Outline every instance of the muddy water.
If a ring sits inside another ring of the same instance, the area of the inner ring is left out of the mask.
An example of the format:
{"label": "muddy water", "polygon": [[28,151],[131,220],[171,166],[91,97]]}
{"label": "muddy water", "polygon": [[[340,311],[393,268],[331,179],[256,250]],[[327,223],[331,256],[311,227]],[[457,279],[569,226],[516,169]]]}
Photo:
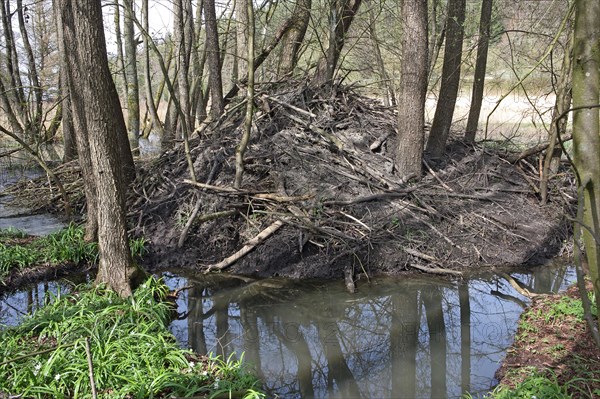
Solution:
{"label": "muddy water", "polygon": [[[186,277],[165,273],[165,280],[171,288],[192,287],[181,291],[178,303],[179,320],[173,321],[170,328],[182,345],[201,353],[212,353],[237,359],[242,352],[246,362],[253,365],[270,397],[297,398],[458,398],[463,392],[484,393],[495,384],[494,374],[513,339],[519,316],[527,302],[507,282],[492,275],[456,282],[434,279],[376,279],[370,282],[359,281],[357,294],[347,294],[341,282],[302,282],[274,279],[258,281],[226,276]],[[59,292],[68,292],[72,283],[56,281],[37,285],[0,298],[0,327],[17,324],[24,315],[50,301]],[[532,291],[538,293],[555,292],[564,288],[575,279],[573,270],[565,266],[537,268],[527,273],[512,274]]]}
{"label": "muddy water", "polygon": [[[381,279],[359,283],[358,294],[348,294],[341,283],[301,283],[282,280],[244,281],[236,278],[216,277],[185,277],[166,275],[168,284],[173,288],[193,286],[182,293],[178,302],[181,319],[173,322],[170,328],[182,344],[201,353],[216,353],[226,358],[244,353],[244,359],[255,366],[255,370],[263,380],[270,397],[297,398],[455,398],[467,391],[474,393],[487,392],[495,383],[494,374],[513,339],[519,316],[527,302],[507,282],[491,275],[457,283],[433,279]],[[546,267],[516,276],[534,292],[556,292],[575,279],[571,269]]]}
{"label": "muddy water", "polygon": [[[46,235],[65,227],[65,224],[55,217],[47,214],[31,214],[30,210],[8,205],[10,198],[0,196],[0,229],[14,228],[25,232],[31,235]],[[12,170],[0,170],[0,193],[8,185],[19,180],[39,176],[40,172],[32,169],[16,169]]]}

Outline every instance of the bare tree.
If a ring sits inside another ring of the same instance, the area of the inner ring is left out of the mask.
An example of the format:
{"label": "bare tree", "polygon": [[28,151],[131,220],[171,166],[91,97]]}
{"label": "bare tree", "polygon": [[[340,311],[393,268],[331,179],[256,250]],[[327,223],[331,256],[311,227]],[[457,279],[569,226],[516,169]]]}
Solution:
{"label": "bare tree", "polygon": [[143,271],[132,262],[128,241],[125,208],[126,177],[121,165],[120,152],[118,148],[122,143],[117,136],[121,135],[126,137],[126,128],[117,93],[108,65],[100,0],[58,0],[62,25],[65,57],[68,61],[68,87],[74,109],[74,119],[79,147],[88,146],[90,155],[92,175],[84,175],[84,179],[90,179],[89,184],[94,186],[96,198],[87,198],[96,202],[96,214],[90,214],[88,208],[88,218],[97,218],[100,261],[96,283],[105,284],[123,296],[129,296],[144,276]]}
{"label": "bare tree", "polygon": [[[573,133],[574,163],[577,174],[579,190],[580,224],[574,227],[581,230],[590,277],[594,288],[596,305],[600,310],[600,247],[599,243],[600,223],[599,217],[600,213],[600,152],[600,54],[597,47],[600,40],[600,2],[594,1],[576,0],[575,4],[576,10],[575,23],[573,65]],[[596,327],[591,324],[592,331],[596,331],[595,337],[599,346],[598,333],[600,326],[600,312],[598,312]]]}
{"label": "bare tree", "polygon": [[134,0],[123,0],[124,12],[124,32],[125,64],[125,70],[127,78],[127,97],[126,101],[127,107],[128,123],[127,125],[130,139],[136,146],[140,130],[140,118],[139,91],[137,67],[137,40],[135,36],[134,22],[135,18],[134,5]]}
{"label": "bare tree", "polygon": [[460,80],[460,73],[464,30],[465,10],[466,5],[464,0],[448,0],[448,12],[446,42],[444,53],[441,88],[429,138],[427,144],[427,151],[432,157],[437,158],[441,157],[445,153],[446,143],[451,127]]}
{"label": "bare tree", "polygon": [[471,102],[465,135],[465,141],[469,143],[474,143],[482,105],[487,63],[487,58],[490,36],[490,31],[493,0],[482,0],[478,44],[476,62],[472,92]]}
{"label": "bare tree", "polygon": [[216,119],[220,117],[224,111],[223,84],[222,86],[221,69],[220,50],[217,25],[217,20],[214,0],[204,0],[204,9],[206,29],[206,39],[207,57],[209,72],[209,81],[211,101],[211,107],[210,112],[212,117]]}
{"label": "bare tree", "polygon": [[420,179],[422,171],[422,161],[424,138],[424,117],[427,82],[427,65],[428,49],[427,24],[427,0],[403,0],[402,5],[402,24],[403,28],[402,49],[401,80],[398,103],[398,146],[396,154],[396,172],[402,176],[414,175]]}
{"label": "bare tree", "polygon": [[292,73],[298,61],[298,53],[304,39],[310,19],[312,3],[312,0],[297,0],[292,13],[291,19],[292,21],[290,29],[286,34],[283,39],[281,57],[278,67],[279,68],[278,75],[281,77]]}
{"label": "bare tree", "polygon": [[250,138],[253,120],[254,106],[254,51],[255,35],[254,8],[252,1],[246,1],[247,9],[246,15],[247,21],[247,36],[246,40],[247,46],[247,76],[246,113],[244,123],[244,131],[241,139],[236,149],[236,170],[234,188],[241,188],[242,180],[244,169],[244,162],[243,157]]}
{"label": "bare tree", "polygon": [[352,22],[363,0],[330,0],[329,29],[329,41],[326,53],[322,55],[318,62],[314,77],[312,83],[317,86],[325,84],[329,82],[333,79],[340,55],[347,38],[348,33]]}

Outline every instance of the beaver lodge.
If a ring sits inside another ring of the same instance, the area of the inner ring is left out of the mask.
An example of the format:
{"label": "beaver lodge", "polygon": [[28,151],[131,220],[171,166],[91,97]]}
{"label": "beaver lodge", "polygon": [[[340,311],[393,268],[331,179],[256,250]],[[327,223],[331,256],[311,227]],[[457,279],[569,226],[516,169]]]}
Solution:
{"label": "beaver lodge", "polygon": [[[567,215],[574,213],[575,183],[572,173],[563,173],[551,181],[551,201],[542,207],[537,194],[540,151],[513,152],[495,142],[483,142],[471,147],[453,139],[443,160],[423,163],[427,174],[421,181],[403,180],[394,174],[393,152],[396,145],[396,112],[374,100],[358,95],[351,87],[337,86],[326,92],[315,92],[299,81],[294,84],[263,87],[248,149],[242,190],[233,189],[235,148],[241,135],[244,107],[242,100],[231,101],[225,114],[193,136],[190,153],[198,180],[191,180],[183,144],[179,143],[152,161],[139,162],[138,176],[129,193],[130,234],[145,237],[151,243],[145,266],[151,270],[179,267],[208,271],[222,271],[263,277],[278,276],[297,278],[345,278],[349,288],[358,276],[420,272],[459,275],[466,269],[538,263],[561,254],[572,225]],[[63,206],[56,190],[45,177],[12,188],[19,201],[35,208],[60,212]],[[77,163],[69,163],[55,170],[65,183],[73,206],[84,212],[83,190]]]}

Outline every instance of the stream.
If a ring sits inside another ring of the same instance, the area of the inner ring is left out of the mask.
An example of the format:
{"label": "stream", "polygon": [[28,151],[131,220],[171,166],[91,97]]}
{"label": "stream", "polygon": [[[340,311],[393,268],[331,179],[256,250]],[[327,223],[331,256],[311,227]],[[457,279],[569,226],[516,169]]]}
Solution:
{"label": "stream", "polygon": [[[519,316],[527,302],[506,281],[491,274],[478,276],[458,282],[435,278],[382,278],[358,282],[356,294],[347,293],[342,282],[298,281],[279,279],[256,280],[225,275],[187,276],[175,272],[162,274],[171,289],[183,288],[177,301],[179,316],[169,327],[182,346],[203,354],[212,353],[226,358],[238,359],[241,353],[262,380],[269,397],[295,398],[458,398],[463,392],[486,393],[496,384],[494,375],[514,337]],[[0,300],[0,326],[16,325],[25,313],[41,306],[59,291],[67,292],[72,283],[64,281],[45,282],[14,293]],[[576,280],[574,270],[566,265],[540,267],[512,275],[535,293],[557,292]]]}

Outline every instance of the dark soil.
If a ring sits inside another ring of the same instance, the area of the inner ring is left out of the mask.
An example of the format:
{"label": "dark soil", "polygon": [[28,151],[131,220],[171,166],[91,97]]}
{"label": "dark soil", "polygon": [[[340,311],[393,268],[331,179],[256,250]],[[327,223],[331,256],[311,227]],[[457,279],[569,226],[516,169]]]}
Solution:
{"label": "dark soil", "polygon": [[[573,214],[574,180],[569,172],[551,181],[551,202],[541,207],[537,192],[539,179],[537,154],[521,160],[501,142],[467,146],[455,139],[449,144],[447,158],[428,163],[423,180],[414,181],[395,175],[393,158],[396,145],[396,111],[357,94],[347,87],[334,87],[330,93],[314,92],[300,81],[293,86],[269,87],[257,97],[257,111],[251,141],[245,156],[246,168],[242,190],[233,190],[235,149],[241,135],[244,107],[233,102],[220,120],[206,126],[191,142],[191,156],[198,182],[207,184],[201,188],[191,183],[183,145],[179,144],[152,162],[141,164],[129,197],[129,217],[132,235],[143,236],[152,243],[144,265],[150,270],[178,267],[205,269],[234,254],[261,232],[278,221],[284,225],[224,271],[263,277],[280,276],[296,278],[347,278],[360,274],[398,274],[416,270],[456,275],[466,269],[506,265],[537,264],[561,254],[572,224],[564,215]],[[20,204],[48,208],[60,211],[62,207],[58,194],[44,178],[12,190]],[[75,208],[84,211],[81,179],[76,163],[60,167],[57,172],[64,180]]]}
{"label": "dark soil", "polygon": [[522,315],[514,344],[507,352],[507,356],[496,375],[502,386],[514,387],[535,371],[546,373],[550,371],[560,384],[566,384],[570,387],[568,392],[575,398],[591,398],[600,396],[600,349],[595,344],[586,322],[573,315],[563,314],[558,318],[549,316],[553,313],[550,308],[565,295],[571,298],[580,298],[578,287],[571,287],[566,293],[558,295],[546,295],[536,298],[528,310]]}

